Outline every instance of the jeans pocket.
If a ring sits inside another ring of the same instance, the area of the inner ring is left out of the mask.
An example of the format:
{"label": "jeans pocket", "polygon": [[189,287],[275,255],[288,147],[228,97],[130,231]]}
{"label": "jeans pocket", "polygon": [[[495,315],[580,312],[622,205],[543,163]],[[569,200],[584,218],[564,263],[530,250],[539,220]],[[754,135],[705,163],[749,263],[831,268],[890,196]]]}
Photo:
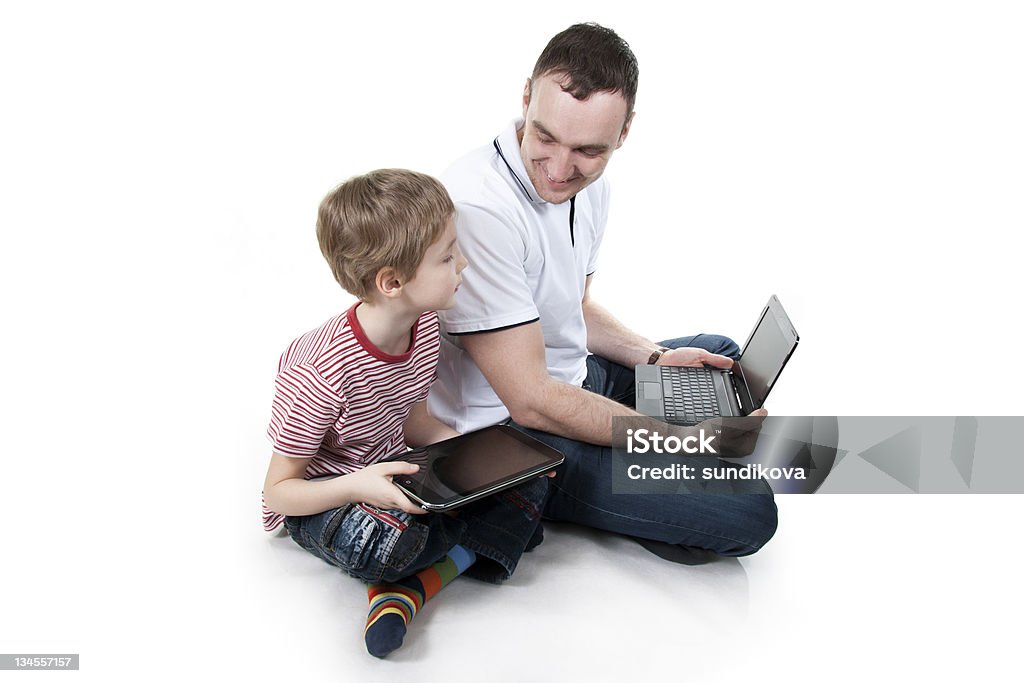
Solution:
{"label": "jeans pocket", "polygon": [[363,502],[345,507],[323,527],[323,534],[320,540],[324,553],[338,566],[351,575],[369,581],[378,581],[387,576],[390,580],[405,575],[401,572],[413,562],[426,544],[427,528],[409,520],[409,515],[401,511],[384,511]]}
{"label": "jeans pocket", "polygon": [[383,524],[391,528],[400,532],[405,531],[408,526],[406,522],[400,517],[403,513],[399,512],[397,516],[365,503],[358,503],[357,506],[367,514],[375,518]]}

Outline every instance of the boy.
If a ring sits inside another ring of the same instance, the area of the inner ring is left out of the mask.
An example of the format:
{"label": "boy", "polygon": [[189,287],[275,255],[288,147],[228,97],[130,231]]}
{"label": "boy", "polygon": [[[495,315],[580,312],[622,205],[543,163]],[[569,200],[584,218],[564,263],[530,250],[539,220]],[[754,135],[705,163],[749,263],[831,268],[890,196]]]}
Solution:
{"label": "boy", "polygon": [[457,247],[453,204],[441,184],[429,176],[403,170],[379,170],[347,180],[322,200],[316,228],[321,250],[339,284],[360,300],[345,312],[292,342],[280,360],[268,437],[274,446],[264,486],[264,527],[270,532],[284,524],[292,539],[314,555],[369,583],[370,610],[364,635],[368,652],[381,658],[401,645],[408,622],[425,601],[461,572],[495,584],[509,578],[521,554],[541,542],[540,512],[547,487],[543,478],[463,507],[456,515],[424,514],[391,481],[392,476],[415,473],[419,466],[400,462],[378,462],[390,455],[458,435],[427,412],[426,399],[435,376],[440,344],[437,310],[452,307],[466,261]]}

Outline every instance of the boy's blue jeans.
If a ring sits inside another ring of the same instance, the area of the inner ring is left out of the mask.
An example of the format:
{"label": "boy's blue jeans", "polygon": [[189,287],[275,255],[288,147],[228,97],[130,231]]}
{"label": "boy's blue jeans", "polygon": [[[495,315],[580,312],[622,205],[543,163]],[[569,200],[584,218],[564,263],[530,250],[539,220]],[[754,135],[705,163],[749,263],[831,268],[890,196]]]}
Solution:
{"label": "boy's blue jeans", "polygon": [[523,552],[530,550],[542,541],[541,512],[548,488],[548,478],[540,477],[524,484],[463,506],[452,515],[436,513],[413,515],[397,510],[384,511],[364,503],[354,503],[315,515],[286,517],[285,523],[292,539],[304,549],[353,576],[372,583],[396,581],[432,565],[444,558],[453,545],[459,544],[476,552],[478,561],[466,571],[466,575],[491,583],[501,583],[511,576]]}
{"label": "boy's blue jeans", "polygon": [[[774,535],[777,525],[777,508],[770,488],[764,480],[735,480],[727,493],[708,493],[695,481],[691,494],[612,494],[612,448],[598,446],[523,427],[511,422],[512,426],[554,447],[565,455],[567,461],[557,469],[557,477],[551,480],[544,510],[544,519],[572,522],[639,538],[710,550],[722,555],[741,556],[755,553]],[[588,359],[588,375],[582,387],[631,407],[635,405],[635,370],[592,355]],[[662,346],[672,348],[695,346],[736,359],[739,354],[739,347],[728,337],[704,334],[661,342]],[[717,464],[717,460],[701,458],[700,464]]]}

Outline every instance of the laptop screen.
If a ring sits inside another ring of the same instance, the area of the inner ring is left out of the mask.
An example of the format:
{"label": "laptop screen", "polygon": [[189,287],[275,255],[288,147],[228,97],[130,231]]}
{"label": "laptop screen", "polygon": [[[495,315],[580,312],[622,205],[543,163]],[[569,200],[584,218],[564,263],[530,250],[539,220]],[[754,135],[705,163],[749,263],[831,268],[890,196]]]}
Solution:
{"label": "laptop screen", "polygon": [[772,296],[760,321],[747,341],[740,360],[742,374],[751,395],[753,410],[761,407],[795,347],[799,338],[776,297]]}

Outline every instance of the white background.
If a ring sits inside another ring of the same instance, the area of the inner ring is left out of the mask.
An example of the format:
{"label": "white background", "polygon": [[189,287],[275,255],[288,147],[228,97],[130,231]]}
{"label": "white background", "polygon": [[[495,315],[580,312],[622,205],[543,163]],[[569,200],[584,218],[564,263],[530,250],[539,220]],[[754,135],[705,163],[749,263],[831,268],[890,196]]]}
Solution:
{"label": "white background", "polygon": [[[81,652],[88,681],[232,671],[257,681],[299,672],[309,680],[351,679],[332,653],[303,644],[309,591],[297,595],[273,558],[289,551],[260,537],[257,520],[274,365],[288,340],[348,306],[317,251],[313,224],[318,201],[338,181],[376,167],[401,166],[439,175],[454,158],[489,141],[519,112],[522,85],[547,38],[575,21],[596,19],[631,42],[642,72],[631,137],[612,160],[613,214],[593,292],[621,319],[653,339],[707,330],[743,339],[770,293],[779,294],[803,339],[768,408],[787,415],[1021,415],[1019,232],[1024,224],[1024,18],[1014,2],[679,3],[656,10],[646,3],[576,2],[503,5],[400,3],[34,3],[0,9],[0,275],[3,287],[2,509],[5,525],[0,641],[2,652]],[[994,674],[1009,664],[1008,631],[1024,603],[1017,581],[1020,496],[782,497],[780,533],[763,552],[743,562],[749,582],[745,626],[727,633],[644,634],[644,621],[599,608],[585,618],[544,601],[543,644],[525,639],[536,679],[639,668],[690,678],[744,672],[803,680],[891,673]],[[541,596],[555,593],[541,564],[529,585]],[[510,678],[521,664],[513,660],[498,667]],[[427,652],[416,664],[445,667]],[[487,655],[486,638],[468,646]]]}

